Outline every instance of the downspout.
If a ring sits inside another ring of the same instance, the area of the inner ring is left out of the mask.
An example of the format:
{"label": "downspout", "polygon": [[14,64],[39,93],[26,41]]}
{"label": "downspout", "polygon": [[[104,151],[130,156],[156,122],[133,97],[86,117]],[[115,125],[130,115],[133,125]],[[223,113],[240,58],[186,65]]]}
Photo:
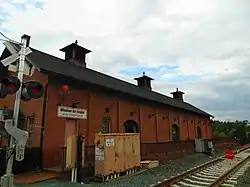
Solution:
{"label": "downspout", "polygon": [[43,168],[43,155],[44,135],[46,123],[46,116],[47,100],[47,96],[49,81],[48,81],[45,86],[45,91],[44,96],[43,100],[44,98],[42,113],[42,122],[41,127],[40,142],[40,169],[41,171]]}

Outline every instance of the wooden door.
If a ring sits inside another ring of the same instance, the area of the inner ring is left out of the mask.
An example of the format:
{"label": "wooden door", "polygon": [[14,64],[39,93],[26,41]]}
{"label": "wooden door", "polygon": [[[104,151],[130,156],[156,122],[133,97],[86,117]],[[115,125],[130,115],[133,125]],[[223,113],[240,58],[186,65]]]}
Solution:
{"label": "wooden door", "polygon": [[77,133],[77,120],[71,119],[67,120],[69,119],[65,120],[65,137],[64,144],[66,147],[67,143],[67,138],[72,135],[76,135]]}

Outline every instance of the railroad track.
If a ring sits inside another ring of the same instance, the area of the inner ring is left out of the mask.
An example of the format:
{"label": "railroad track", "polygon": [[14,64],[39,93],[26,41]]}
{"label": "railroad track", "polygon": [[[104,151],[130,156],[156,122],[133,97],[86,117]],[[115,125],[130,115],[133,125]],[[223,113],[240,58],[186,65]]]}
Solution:
{"label": "railroad track", "polygon": [[179,175],[169,178],[171,179],[166,179],[155,184],[150,185],[150,187],[215,187],[219,186],[232,187],[236,185],[238,176],[242,175],[249,166],[250,162],[250,150],[246,149],[247,150],[240,150],[235,152],[235,158],[232,160],[225,159],[224,157],[220,157],[212,161],[206,163],[197,167],[191,169]]}

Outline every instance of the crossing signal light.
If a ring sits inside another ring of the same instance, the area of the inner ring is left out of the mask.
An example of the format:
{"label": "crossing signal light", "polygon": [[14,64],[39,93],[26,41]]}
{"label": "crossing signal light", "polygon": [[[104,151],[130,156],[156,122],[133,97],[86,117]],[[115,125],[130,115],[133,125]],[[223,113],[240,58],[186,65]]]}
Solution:
{"label": "crossing signal light", "polygon": [[9,77],[5,77],[0,80],[0,98],[5,98],[7,95],[16,93],[20,87],[20,81],[17,77],[13,76],[7,76]]}
{"label": "crossing signal light", "polygon": [[[28,101],[32,99],[37,99],[43,96],[44,92],[44,88],[42,84],[36,81],[29,81],[22,84],[21,99],[24,101]],[[20,81],[17,77],[13,76],[9,76],[0,80],[0,98],[5,98],[7,95],[16,93],[19,89],[21,85]]]}
{"label": "crossing signal light", "polygon": [[36,81],[29,81],[25,83],[24,83],[22,87],[22,92],[21,99],[24,101],[28,101],[32,99],[37,99],[42,97],[44,93],[44,88],[42,84]]}

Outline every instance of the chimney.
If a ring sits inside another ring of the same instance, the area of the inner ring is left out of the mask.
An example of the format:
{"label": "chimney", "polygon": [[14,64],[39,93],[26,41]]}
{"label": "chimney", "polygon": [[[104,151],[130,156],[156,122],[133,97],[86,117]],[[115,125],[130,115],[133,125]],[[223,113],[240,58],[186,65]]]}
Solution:
{"label": "chimney", "polygon": [[176,91],[171,93],[173,96],[173,98],[178,100],[183,101],[183,96],[185,93],[181,91],[178,90],[178,88],[176,88]]}
{"label": "chimney", "polygon": [[29,47],[30,43],[30,38],[32,38],[28,35],[24,34],[21,38],[21,40],[26,39],[26,47]]}
{"label": "chimney", "polygon": [[62,51],[65,53],[65,60],[77,66],[86,68],[86,54],[91,52],[91,51],[85,48],[78,45],[78,41],[76,39],[75,43],[73,43],[59,50]]}
{"label": "chimney", "polygon": [[137,80],[137,86],[148,90],[152,90],[151,84],[151,80],[155,80],[145,75],[145,72],[143,72],[143,76],[142,77],[134,78],[134,80]]}

